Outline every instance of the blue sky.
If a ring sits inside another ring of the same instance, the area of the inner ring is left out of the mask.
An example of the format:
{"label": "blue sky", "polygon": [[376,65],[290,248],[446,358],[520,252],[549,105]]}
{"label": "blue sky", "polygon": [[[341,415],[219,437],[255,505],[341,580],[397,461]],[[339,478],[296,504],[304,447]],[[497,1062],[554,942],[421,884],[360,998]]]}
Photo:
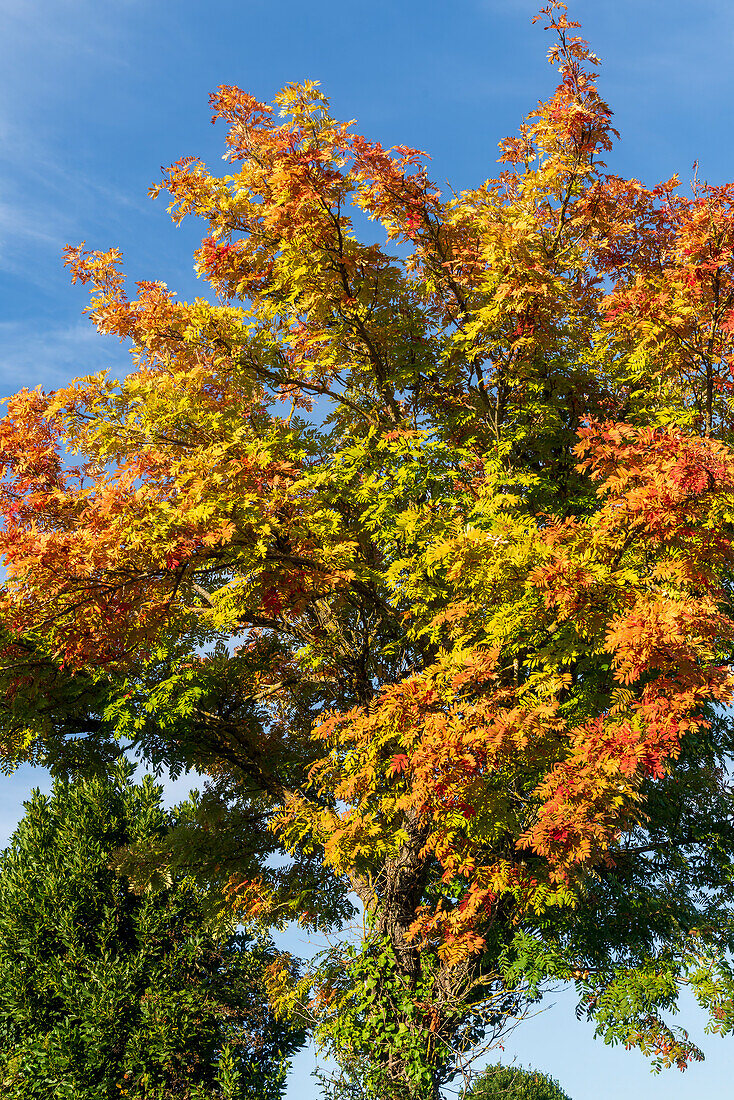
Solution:
{"label": "blue sky", "polygon": [[[432,154],[435,180],[459,188],[476,185],[495,171],[496,145],[554,85],[544,58],[547,43],[539,26],[530,26],[536,0],[313,0],[307,5],[290,0],[32,0],[0,0],[0,395],[41,384],[48,389],[70,377],[104,367],[125,371],[126,354],[120,346],[95,336],[81,315],[85,292],[70,286],[60,258],[65,242],[123,248],[130,277],[162,279],[185,297],[204,290],[192,277],[191,252],[197,241],[196,226],[172,227],[163,202],[151,203],[145,193],[162,166],[190,153],[218,165],[223,134],[209,125],[208,93],[221,83],[236,83],[267,100],[287,81],[318,78],[340,117],[356,117],[363,132],[384,142],[414,145]],[[721,183],[734,177],[732,132],[734,4],[727,0],[571,0],[570,9],[604,63],[599,87],[614,109],[622,139],[609,160],[612,170],[652,182],[675,173],[688,180],[697,159],[700,177]],[[589,1028],[575,1022],[569,994],[560,995],[556,1007],[519,1028],[503,1054],[556,1075],[574,1100],[619,1100],[628,1098],[730,1097],[731,1040],[704,1039],[706,1064],[652,1078],[643,1057],[593,1043]],[[45,783],[44,775],[24,769],[12,778],[0,777],[0,842],[10,833],[29,787]],[[289,1085],[288,1100],[312,1100],[311,1054],[301,1055]]]}

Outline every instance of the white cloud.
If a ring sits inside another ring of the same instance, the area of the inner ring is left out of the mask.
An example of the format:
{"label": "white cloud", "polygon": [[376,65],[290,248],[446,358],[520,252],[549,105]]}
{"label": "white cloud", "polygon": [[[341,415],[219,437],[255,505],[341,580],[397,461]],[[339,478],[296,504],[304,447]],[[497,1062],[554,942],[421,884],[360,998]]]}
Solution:
{"label": "white cloud", "polygon": [[[138,212],[148,206],[143,192],[130,197],[93,170],[94,151],[88,150],[86,163],[78,159],[83,118],[76,117],[78,92],[98,74],[131,70],[135,63],[134,51],[125,47],[137,21],[127,18],[131,9],[145,7],[139,0],[119,0],[114,4],[101,4],[96,0],[0,0],[0,265],[1,270],[20,276],[38,287],[48,288],[59,269],[63,244],[90,237],[102,223],[109,235],[110,223],[121,222],[132,208]],[[127,87],[130,80],[126,76],[121,85]]]}
{"label": "white cloud", "polygon": [[52,327],[39,332],[37,322],[0,322],[0,395],[7,396],[24,387],[33,388],[40,385],[45,389],[57,388],[72,378],[108,368],[119,375],[130,369],[130,360],[124,348],[114,338],[100,336],[88,321],[68,326]]}
{"label": "white cloud", "polygon": [[103,229],[105,237],[109,236],[111,227],[120,228],[131,215],[149,214],[150,204],[145,194],[130,196],[103,179],[97,179],[58,156],[53,156],[39,138],[13,123],[7,126],[0,176],[0,270],[22,277],[37,286],[47,287],[56,281],[61,264],[63,246],[69,242],[77,243]]}
{"label": "white cloud", "polygon": [[32,215],[31,210],[24,210],[18,205],[0,201],[0,247],[8,240],[15,238],[40,242],[44,244],[58,245],[61,240],[60,236],[42,227]]}

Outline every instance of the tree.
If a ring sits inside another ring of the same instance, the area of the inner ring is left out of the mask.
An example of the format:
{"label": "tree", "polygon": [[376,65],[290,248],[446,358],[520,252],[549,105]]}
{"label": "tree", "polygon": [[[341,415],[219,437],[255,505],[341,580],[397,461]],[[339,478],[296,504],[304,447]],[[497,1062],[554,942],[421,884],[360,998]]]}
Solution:
{"label": "tree", "polygon": [[[371,1098],[432,1097],[554,981],[576,981],[580,1005],[606,1040],[639,1047],[659,1065],[684,1064],[701,1053],[664,1015],[688,982],[722,1034],[732,1029],[732,796],[726,774],[733,733],[722,708],[731,701],[734,462],[731,449],[734,346],[734,188],[695,182],[690,197],[672,180],[653,188],[609,174],[603,160],[616,135],[596,85],[596,61],[557,1],[545,7],[560,85],[502,147],[503,171],[476,189],[443,197],[429,180],[423,154],[403,146],[386,150],[335,119],[316,83],[287,86],[271,107],[230,86],[212,96],[215,117],[227,125],[228,174],[219,177],[191,157],[172,165],[153,193],[169,192],[174,218],[201,216],[209,225],[195,264],[216,297],[180,303],[162,283],[145,282],[129,297],[116,252],[67,251],[72,278],[91,287],[90,315],[99,330],[131,343],[135,367],[123,381],[92,375],[49,394],[27,390],[11,399],[0,433],[4,470],[4,749],[9,761],[35,754],[58,767],[109,756],[119,737],[173,770],[194,766],[211,777],[199,816],[155,851],[131,853],[137,877],[184,865],[214,887],[243,919],[340,926],[355,895],[364,911],[363,941],[338,943],[297,983],[273,969],[270,993],[279,1010],[297,1012]],[[353,210],[380,229],[386,244],[359,240]]]}
{"label": "tree", "polygon": [[177,875],[164,890],[137,897],[109,865],[120,845],[163,837],[168,815],[160,805],[160,790],[148,776],[139,786],[131,782],[131,766],[121,761],[112,779],[56,780],[50,798],[35,791],[0,863],[0,1077],[3,1095],[11,1100],[117,1100],[125,1095],[133,1100],[247,1100],[280,1098],[289,1057],[300,1043],[299,1033],[279,1023],[267,1007],[264,973],[275,957],[271,946],[244,935],[206,932],[200,893],[191,881]]}
{"label": "tree", "polygon": [[524,1070],[518,1067],[508,1067],[497,1064],[490,1066],[480,1075],[469,1094],[472,1100],[571,1100],[552,1077],[536,1071]]}

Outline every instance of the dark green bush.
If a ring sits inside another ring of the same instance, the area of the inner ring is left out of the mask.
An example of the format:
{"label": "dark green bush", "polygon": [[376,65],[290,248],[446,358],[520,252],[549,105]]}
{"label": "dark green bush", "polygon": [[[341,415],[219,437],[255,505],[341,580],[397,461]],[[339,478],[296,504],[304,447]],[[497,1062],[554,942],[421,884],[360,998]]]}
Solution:
{"label": "dark green bush", "polygon": [[5,1100],[271,1100],[281,1097],[289,1057],[302,1038],[272,1016],[262,982],[274,952],[269,941],[205,931],[201,891],[190,878],[174,875],[166,889],[137,896],[109,866],[115,850],[134,841],[161,841],[172,819],[160,804],[160,789],[149,779],[134,785],[129,765],[120,764],[114,778],[56,782],[50,799],[34,791],[7,850],[0,856],[0,1096]]}
{"label": "dark green bush", "polygon": [[475,1083],[472,1089],[467,1095],[467,1100],[570,1100],[567,1094],[553,1078],[538,1071],[498,1065],[492,1065],[485,1070]]}

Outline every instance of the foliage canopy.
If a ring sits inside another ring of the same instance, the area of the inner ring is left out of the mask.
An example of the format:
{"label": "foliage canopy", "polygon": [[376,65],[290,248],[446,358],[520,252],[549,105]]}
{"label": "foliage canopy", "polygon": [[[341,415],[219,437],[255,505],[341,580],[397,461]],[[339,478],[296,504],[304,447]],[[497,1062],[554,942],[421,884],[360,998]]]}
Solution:
{"label": "foliage canopy", "polygon": [[[119,252],[67,251],[72,277],[91,288],[90,316],[99,330],[131,343],[134,369],[123,380],[91,375],[54,392],[24,391],[11,399],[1,430],[5,628],[3,742],[8,760],[37,755],[61,769],[108,757],[121,737],[173,770],[194,766],[210,776],[204,807],[182,842],[136,854],[138,876],[187,863],[244,919],[335,926],[347,919],[355,894],[366,914],[361,945],[335,947],[297,984],[272,976],[273,1002],[309,1020],[343,1066],[358,1065],[370,1097],[429,1097],[461,1071],[482,1036],[493,1038],[554,980],[575,980],[581,1005],[606,1040],[639,1047],[661,1065],[684,1064],[701,1052],[663,1017],[689,982],[721,1033],[732,1029],[732,797],[726,770],[733,736],[721,709],[732,700],[734,476],[731,399],[734,369],[734,187],[695,182],[688,196],[675,178],[651,188],[606,170],[615,132],[596,85],[596,60],[557,1],[544,8],[560,85],[501,146],[502,172],[475,189],[443,196],[430,181],[423,154],[403,146],[387,150],[335,119],[315,82],[287,86],[270,107],[233,86],[212,96],[215,119],[225,122],[229,171],[218,176],[190,157],[172,165],[153,193],[169,193],[173,218],[202,217],[209,225],[195,262],[214,295],[182,303],[158,281],[126,291]],[[362,242],[356,230],[367,218],[384,243]]]}

